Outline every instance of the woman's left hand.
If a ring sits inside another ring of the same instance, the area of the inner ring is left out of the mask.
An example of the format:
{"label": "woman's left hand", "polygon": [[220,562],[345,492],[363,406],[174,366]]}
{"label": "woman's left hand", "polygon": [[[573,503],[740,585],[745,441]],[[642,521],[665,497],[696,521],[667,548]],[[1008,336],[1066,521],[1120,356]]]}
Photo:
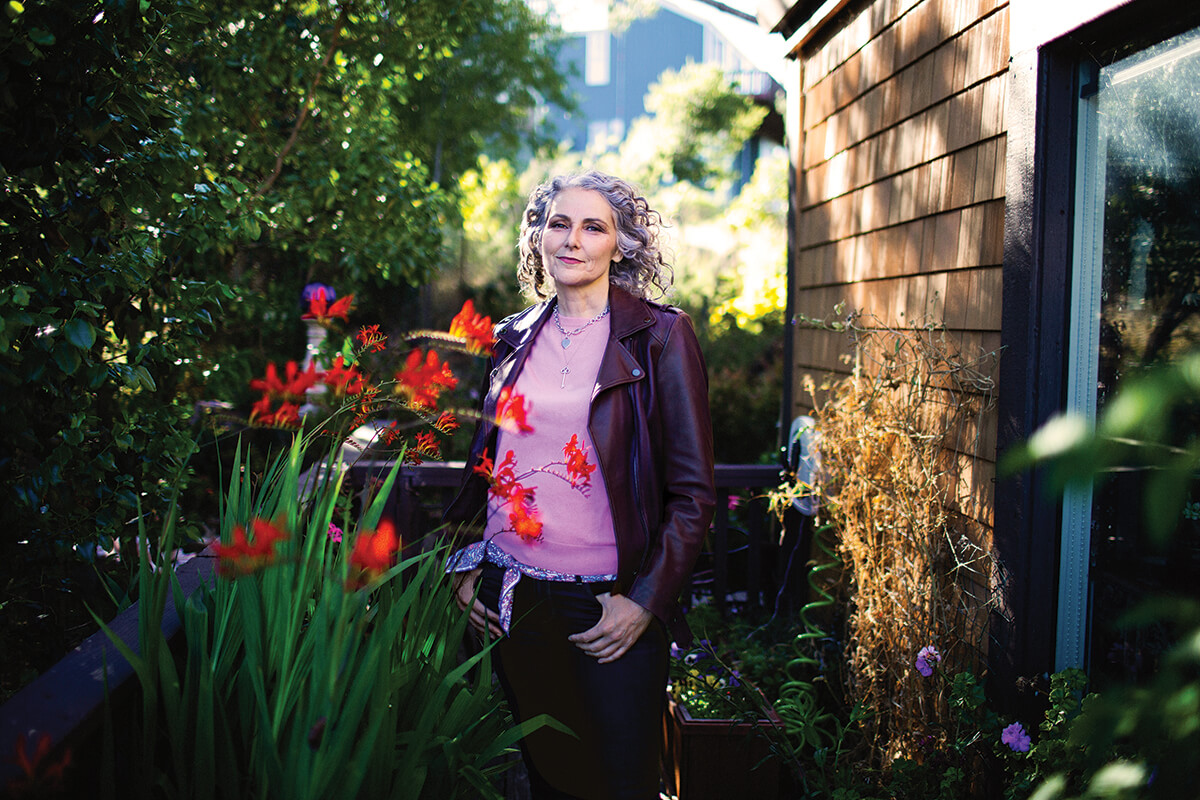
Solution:
{"label": "woman's left hand", "polygon": [[617,660],[636,642],[649,626],[653,617],[652,613],[624,595],[616,595],[606,592],[596,596],[602,607],[601,619],[589,630],[569,636],[569,640],[582,650],[598,659],[598,663],[609,663]]}

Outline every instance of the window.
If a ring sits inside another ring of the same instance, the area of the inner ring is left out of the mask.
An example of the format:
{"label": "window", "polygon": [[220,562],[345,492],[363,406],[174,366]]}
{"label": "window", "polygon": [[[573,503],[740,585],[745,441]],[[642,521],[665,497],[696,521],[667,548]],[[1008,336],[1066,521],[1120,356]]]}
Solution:
{"label": "window", "polygon": [[588,152],[593,154],[615,150],[624,138],[624,122],[620,119],[611,119],[609,120],[593,120],[588,123],[588,135],[587,148]]}
{"label": "window", "polygon": [[[1200,31],[1199,27],[1098,68],[1087,62],[1082,68],[1083,97],[1079,101],[1068,395],[1069,406],[1093,414],[1130,377],[1200,346]],[[1200,577],[1200,525],[1184,518],[1168,553],[1156,551],[1145,539],[1141,522],[1142,475],[1132,472],[1113,475],[1095,490],[1075,488],[1064,497],[1062,548],[1060,566],[1057,666],[1087,664],[1094,677],[1134,678],[1149,669],[1167,641],[1165,632],[1121,630],[1114,624],[1122,613],[1148,594],[1165,591],[1191,593]],[[1200,416],[1194,409],[1168,422],[1175,431],[1196,430]]]}
{"label": "window", "polygon": [[588,86],[604,86],[610,82],[611,50],[611,36],[607,30],[589,32],[585,34],[585,81]]}

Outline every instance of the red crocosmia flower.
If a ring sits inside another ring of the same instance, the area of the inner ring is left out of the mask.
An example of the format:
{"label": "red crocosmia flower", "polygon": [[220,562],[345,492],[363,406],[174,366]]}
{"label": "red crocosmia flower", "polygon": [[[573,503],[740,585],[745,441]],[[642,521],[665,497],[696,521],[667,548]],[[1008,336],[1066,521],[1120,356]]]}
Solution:
{"label": "red crocosmia flower", "polygon": [[301,424],[301,420],[299,412],[299,406],[293,403],[288,403],[284,402],[275,412],[272,424],[277,427],[288,428],[298,428]]}
{"label": "red crocosmia flower", "polygon": [[589,464],[587,458],[587,448],[579,442],[579,438],[576,433],[563,448],[569,481],[573,487],[590,487],[590,476],[596,468],[596,464]]}
{"label": "red crocosmia flower", "polygon": [[516,466],[515,452],[510,449],[501,463],[497,467],[485,450],[480,459],[480,463],[473,468],[475,472],[483,476],[490,485],[490,494],[502,510],[506,505],[509,509],[508,519],[511,530],[527,543],[541,541],[543,525],[535,501],[535,488],[525,486],[519,480],[515,472]]}
{"label": "red crocosmia flower", "polygon": [[300,427],[301,423],[299,412],[299,406],[294,403],[283,402],[278,409],[271,409],[271,399],[270,395],[265,395],[251,408],[250,421],[253,425],[264,427],[295,429]]}
{"label": "red crocosmia flower", "polygon": [[439,360],[436,351],[430,350],[423,357],[420,348],[416,348],[410,352],[402,369],[396,373],[396,393],[405,397],[409,404],[415,407],[426,408],[434,408],[442,391],[456,388],[458,381],[448,365]]}
{"label": "red crocosmia flower", "polygon": [[517,434],[531,432],[535,429],[527,423],[528,409],[525,397],[513,391],[511,387],[503,387],[497,400],[496,415],[496,424],[507,432]]}
{"label": "red crocosmia flower", "polygon": [[511,501],[515,492],[522,491],[528,491],[517,480],[515,472],[515,452],[510,449],[501,463],[491,471],[490,480],[493,495],[500,499]]}
{"label": "red crocosmia flower", "polygon": [[335,317],[346,321],[353,302],[353,294],[334,301],[332,304],[328,304],[326,293],[324,289],[319,289],[310,301],[309,311],[302,315],[301,319],[313,319],[322,325],[329,325]]}
{"label": "red crocosmia flower", "polygon": [[25,732],[17,734],[15,745],[15,763],[22,769],[23,776],[12,779],[6,787],[13,798],[28,794],[40,796],[45,792],[61,789],[63,774],[70,764],[72,755],[70,748],[65,749],[61,757],[56,761],[47,761],[53,744],[51,734],[44,732],[39,736],[33,753],[29,754],[29,742]]}
{"label": "red crocosmia flower", "polygon": [[366,389],[367,385],[364,375],[355,364],[345,365],[343,357],[340,353],[336,358],[333,365],[322,377],[322,381],[332,389],[336,397],[340,398],[349,395],[359,395]]}
{"label": "red crocosmia flower", "polygon": [[399,546],[399,541],[392,522],[386,518],[381,520],[374,531],[366,530],[358,532],[350,559],[350,577],[347,582],[347,588],[354,589],[361,588],[376,580],[390,569]]}
{"label": "red crocosmia flower", "polygon": [[441,444],[433,432],[429,431],[417,433],[416,438],[418,450],[424,455],[434,458],[440,458],[441,452],[440,453]]}
{"label": "red crocosmia flower", "polygon": [[535,508],[529,503],[514,504],[509,515],[509,520],[513,530],[524,542],[531,543],[541,539],[543,526]]}
{"label": "red crocosmia flower", "polygon": [[251,422],[255,422],[260,418],[268,416],[273,414],[273,410],[271,406],[271,397],[265,393],[251,408],[250,417]]}
{"label": "red crocosmia flower", "polygon": [[480,315],[475,312],[473,301],[468,299],[464,303],[459,313],[452,319],[449,332],[452,337],[462,338],[469,352],[480,354],[492,354],[495,341],[490,317]]}
{"label": "red crocosmia flower", "polygon": [[528,487],[518,482],[508,484],[507,500],[515,508],[520,508],[532,512],[535,508],[535,489]]}
{"label": "red crocosmia flower", "polygon": [[315,363],[311,363],[302,372],[295,361],[288,361],[285,367],[286,379],[280,379],[275,363],[268,363],[264,379],[254,379],[249,382],[251,388],[265,393],[274,399],[284,399],[296,403],[303,403],[306,392],[321,378],[321,373],[317,372]]}
{"label": "red crocosmia flower", "polygon": [[433,424],[435,428],[442,433],[448,435],[459,428],[459,423],[455,415],[451,412],[444,410]]}
{"label": "red crocosmia flower", "polygon": [[423,463],[426,458],[441,459],[441,444],[433,432],[427,431],[416,434],[416,445],[405,452],[405,462],[416,465]]}
{"label": "red crocosmia flower", "polygon": [[399,424],[394,421],[385,428],[380,431],[380,437],[383,444],[389,447],[395,444],[398,440],[400,436]]}
{"label": "red crocosmia flower", "polygon": [[494,462],[488,454],[486,447],[481,455],[479,464],[473,466],[473,471],[483,476],[490,484],[492,481]]}
{"label": "red crocosmia flower", "polygon": [[361,327],[356,336],[364,354],[374,352],[381,352],[386,348],[387,336],[380,332],[378,324],[368,326]]}
{"label": "red crocosmia flower", "polygon": [[357,401],[353,407],[354,417],[350,425],[350,429],[355,429],[363,425],[384,405],[377,401],[379,390],[375,385],[364,384],[357,397]]}
{"label": "red crocosmia flower", "polygon": [[287,539],[289,535],[280,520],[274,523],[261,519],[255,519],[252,523],[254,538],[250,541],[244,526],[236,525],[232,533],[232,542],[228,545],[218,542],[213,544],[213,550],[218,559],[217,568],[218,574],[227,578],[236,578],[250,574],[274,562],[277,556],[276,547],[278,543]]}

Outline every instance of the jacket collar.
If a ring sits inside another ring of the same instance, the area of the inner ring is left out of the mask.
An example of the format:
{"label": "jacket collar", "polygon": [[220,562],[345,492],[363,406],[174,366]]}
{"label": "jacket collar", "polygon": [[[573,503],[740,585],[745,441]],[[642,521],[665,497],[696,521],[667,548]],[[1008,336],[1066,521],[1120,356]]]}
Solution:
{"label": "jacket collar", "polygon": [[[625,338],[654,323],[649,303],[612,284],[609,296],[611,337],[618,340]],[[506,324],[501,324],[497,337],[515,350],[529,344],[549,318],[557,304],[557,298],[551,298],[516,315]]]}

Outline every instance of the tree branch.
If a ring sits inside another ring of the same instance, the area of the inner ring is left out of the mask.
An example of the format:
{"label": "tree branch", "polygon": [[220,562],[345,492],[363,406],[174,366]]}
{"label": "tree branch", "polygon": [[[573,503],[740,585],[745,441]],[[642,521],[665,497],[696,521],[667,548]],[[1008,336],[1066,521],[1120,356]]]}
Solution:
{"label": "tree branch", "polygon": [[340,37],[348,17],[348,4],[342,4],[328,48],[309,86],[304,103],[287,140],[277,156],[273,171],[255,190],[255,196],[260,197],[271,188],[282,172],[283,162],[294,146],[314,104],[315,92],[332,57],[337,48]]}

